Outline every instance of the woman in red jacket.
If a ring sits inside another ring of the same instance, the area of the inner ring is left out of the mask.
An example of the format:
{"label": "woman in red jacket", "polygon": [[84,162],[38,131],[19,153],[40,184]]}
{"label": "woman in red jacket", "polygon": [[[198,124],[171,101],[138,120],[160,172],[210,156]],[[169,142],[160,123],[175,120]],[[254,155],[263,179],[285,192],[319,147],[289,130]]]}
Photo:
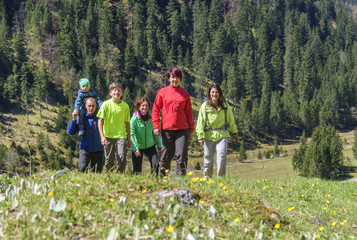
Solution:
{"label": "woman in red jacket", "polygon": [[[160,172],[164,177],[170,169],[170,163],[173,157],[176,156],[176,175],[185,175],[187,166],[188,156],[188,139],[191,137],[194,130],[194,125],[193,116],[190,98],[188,92],[179,86],[182,79],[182,72],[177,68],[171,68],[167,74],[167,78],[170,83],[170,85],[159,90],[154,103],[152,113],[152,121],[154,129],[154,134],[159,136],[161,131],[162,145],[162,153],[160,161]],[[160,115],[161,110],[161,127],[159,122]]]}

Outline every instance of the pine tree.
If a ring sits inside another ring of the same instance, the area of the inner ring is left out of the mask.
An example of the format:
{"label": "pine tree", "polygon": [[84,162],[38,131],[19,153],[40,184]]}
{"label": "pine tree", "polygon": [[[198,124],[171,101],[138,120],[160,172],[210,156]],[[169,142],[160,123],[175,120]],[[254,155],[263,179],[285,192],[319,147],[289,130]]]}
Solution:
{"label": "pine tree", "polygon": [[74,29],[75,23],[73,10],[70,4],[65,4],[65,8],[58,11],[58,15],[57,22],[57,38],[59,59],[59,64],[67,69],[77,66],[77,44],[76,37]]}
{"label": "pine tree", "polygon": [[158,17],[158,8],[157,4],[155,0],[149,0],[146,5],[147,9],[147,14],[148,16],[146,22],[146,34],[148,46],[147,45],[148,55],[148,59],[150,66],[153,66],[156,59],[157,59],[158,51],[156,43],[157,43],[156,34],[157,29],[159,24]]}
{"label": "pine tree", "polygon": [[305,157],[305,154],[308,146],[307,143],[307,139],[304,131],[300,139],[300,145],[298,150],[295,150],[292,160],[293,169],[296,171],[301,172]]}
{"label": "pine tree", "polygon": [[242,162],[247,159],[247,155],[244,147],[244,143],[242,143],[239,150],[239,159],[238,157],[239,162]]}
{"label": "pine tree", "polygon": [[302,168],[301,172],[303,176],[312,177],[316,177],[326,179],[337,179],[343,171],[343,155],[342,151],[343,149],[342,142],[335,128],[330,126],[322,125],[314,129],[312,136],[311,141],[306,151]]}
{"label": "pine tree", "polygon": [[129,105],[130,111],[132,113],[134,109],[134,105],[133,100],[130,93],[130,90],[127,86],[124,91],[123,97],[123,101]]}

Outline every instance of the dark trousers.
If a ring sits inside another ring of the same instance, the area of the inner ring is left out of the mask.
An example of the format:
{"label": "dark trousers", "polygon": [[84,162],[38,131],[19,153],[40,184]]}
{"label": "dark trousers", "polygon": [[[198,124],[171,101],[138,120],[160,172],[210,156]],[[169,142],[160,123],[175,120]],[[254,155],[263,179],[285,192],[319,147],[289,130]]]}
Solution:
{"label": "dark trousers", "polygon": [[171,165],[171,161],[175,155],[176,157],[176,174],[177,176],[186,174],[186,171],[188,159],[188,149],[189,129],[183,129],[179,130],[162,130],[161,139],[162,137],[162,153],[160,161],[160,172],[163,177],[167,174],[166,170],[170,170]]}
{"label": "dark trousers", "polygon": [[89,152],[83,149],[80,149],[79,154],[79,160],[78,165],[79,171],[80,171],[84,172],[90,164],[90,170],[94,172],[102,172],[103,168],[103,150],[98,152]]}
{"label": "dark trousers", "polygon": [[132,154],[133,172],[136,173],[140,173],[142,170],[142,166],[143,154],[145,154],[147,156],[150,163],[151,168],[151,172],[156,174],[157,175],[158,174],[159,164],[158,156],[157,154],[156,147],[155,145],[151,147],[146,149],[139,149],[139,150],[141,154],[139,157],[136,157],[134,152],[132,150]]}

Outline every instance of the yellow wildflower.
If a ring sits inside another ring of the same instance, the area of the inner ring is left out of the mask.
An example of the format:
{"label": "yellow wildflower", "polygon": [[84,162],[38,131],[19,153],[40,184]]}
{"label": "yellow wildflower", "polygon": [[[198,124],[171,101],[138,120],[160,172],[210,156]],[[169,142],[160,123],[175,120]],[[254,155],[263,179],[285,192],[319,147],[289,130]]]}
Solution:
{"label": "yellow wildflower", "polygon": [[320,235],[316,235],[315,237],[316,239],[320,239]]}
{"label": "yellow wildflower", "polygon": [[223,186],[223,183],[221,182],[220,181],[219,186]]}
{"label": "yellow wildflower", "polygon": [[186,174],[189,176],[190,176],[194,173],[191,171]]}
{"label": "yellow wildflower", "polygon": [[123,195],[122,195],[118,198],[121,199],[125,196]]}
{"label": "yellow wildflower", "polygon": [[325,202],[328,204],[331,202],[328,200]]}
{"label": "yellow wildflower", "polygon": [[280,189],[282,190],[283,188],[281,185]]}
{"label": "yellow wildflower", "polygon": [[320,231],[323,231],[324,229],[323,225],[321,228],[320,226]]}
{"label": "yellow wildflower", "polygon": [[288,211],[292,211],[295,207],[290,207],[289,209],[288,207]]}
{"label": "yellow wildflower", "polygon": [[206,182],[209,184],[213,183],[214,181],[211,179],[210,179]]}
{"label": "yellow wildflower", "polygon": [[274,226],[275,229],[279,229],[280,227],[280,223],[276,223]]}
{"label": "yellow wildflower", "polygon": [[48,196],[53,196],[54,194],[54,192],[52,191],[48,193]]}
{"label": "yellow wildflower", "polygon": [[261,181],[257,180],[257,184],[258,183]]}
{"label": "yellow wildflower", "polygon": [[235,191],[232,189],[231,188],[230,193],[233,193]]}
{"label": "yellow wildflower", "polygon": [[332,197],[330,196],[332,195],[328,194],[328,198]]}
{"label": "yellow wildflower", "polygon": [[332,226],[335,226],[337,223],[336,222],[332,222]]}
{"label": "yellow wildflower", "polygon": [[201,179],[200,177],[200,182],[206,181],[207,180],[206,177],[202,177]]}
{"label": "yellow wildflower", "polygon": [[302,212],[300,209],[299,213],[301,214]]}
{"label": "yellow wildflower", "polygon": [[222,189],[225,190],[227,189],[227,186],[223,186]]}
{"label": "yellow wildflower", "polygon": [[108,200],[110,201],[108,202],[113,203],[114,201],[114,199],[112,198]]}
{"label": "yellow wildflower", "polygon": [[343,210],[347,212],[349,210],[347,208]]}
{"label": "yellow wildflower", "polygon": [[234,220],[237,224],[240,220],[239,218],[235,218]]}
{"label": "yellow wildflower", "polygon": [[242,190],[242,187],[239,187],[239,190]]}
{"label": "yellow wildflower", "polygon": [[352,194],[355,196],[357,195],[356,193],[355,193]]}
{"label": "yellow wildflower", "polygon": [[346,223],[348,221],[344,219],[343,222]]}
{"label": "yellow wildflower", "polygon": [[143,194],[144,194],[148,191],[145,189],[144,189],[140,192]]}
{"label": "yellow wildflower", "polygon": [[327,207],[324,207],[323,210],[327,210]]}
{"label": "yellow wildflower", "polygon": [[304,198],[304,195],[301,195],[302,198]]}
{"label": "yellow wildflower", "polygon": [[337,211],[333,211],[332,213],[332,211],[330,212],[334,215],[336,215]]}
{"label": "yellow wildflower", "polygon": [[319,192],[319,189],[317,189],[316,192]]}
{"label": "yellow wildflower", "polygon": [[169,173],[169,171],[171,170],[167,169],[166,168],[165,173]]}
{"label": "yellow wildflower", "polygon": [[346,224],[343,222],[338,223],[341,225],[342,225]]}
{"label": "yellow wildflower", "polygon": [[170,225],[165,227],[166,232],[170,233],[174,230],[174,226]]}
{"label": "yellow wildflower", "polygon": [[204,204],[205,201],[201,200],[199,202],[200,204]]}

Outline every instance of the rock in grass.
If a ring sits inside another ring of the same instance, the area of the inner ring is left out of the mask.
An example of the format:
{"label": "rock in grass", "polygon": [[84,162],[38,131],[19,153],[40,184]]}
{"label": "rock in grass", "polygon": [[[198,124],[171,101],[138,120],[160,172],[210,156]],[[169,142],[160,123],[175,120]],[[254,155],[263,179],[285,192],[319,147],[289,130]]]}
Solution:
{"label": "rock in grass", "polygon": [[312,220],[311,221],[314,223],[319,223],[326,224],[324,220],[322,218],[318,217],[314,217],[310,219]]}
{"label": "rock in grass", "polygon": [[199,196],[188,191],[183,189],[178,189],[174,190],[167,190],[159,191],[155,193],[150,193],[145,195],[150,196],[156,195],[156,199],[157,197],[159,200],[172,196],[176,196],[177,199],[182,202],[193,205],[200,197]]}
{"label": "rock in grass", "polygon": [[263,214],[265,216],[273,222],[278,223],[276,222],[280,222],[281,217],[279,213],[273,208],[272,209],[271,205],[264,200],[259,200],[260,203],[262,203],[264,209]]}

